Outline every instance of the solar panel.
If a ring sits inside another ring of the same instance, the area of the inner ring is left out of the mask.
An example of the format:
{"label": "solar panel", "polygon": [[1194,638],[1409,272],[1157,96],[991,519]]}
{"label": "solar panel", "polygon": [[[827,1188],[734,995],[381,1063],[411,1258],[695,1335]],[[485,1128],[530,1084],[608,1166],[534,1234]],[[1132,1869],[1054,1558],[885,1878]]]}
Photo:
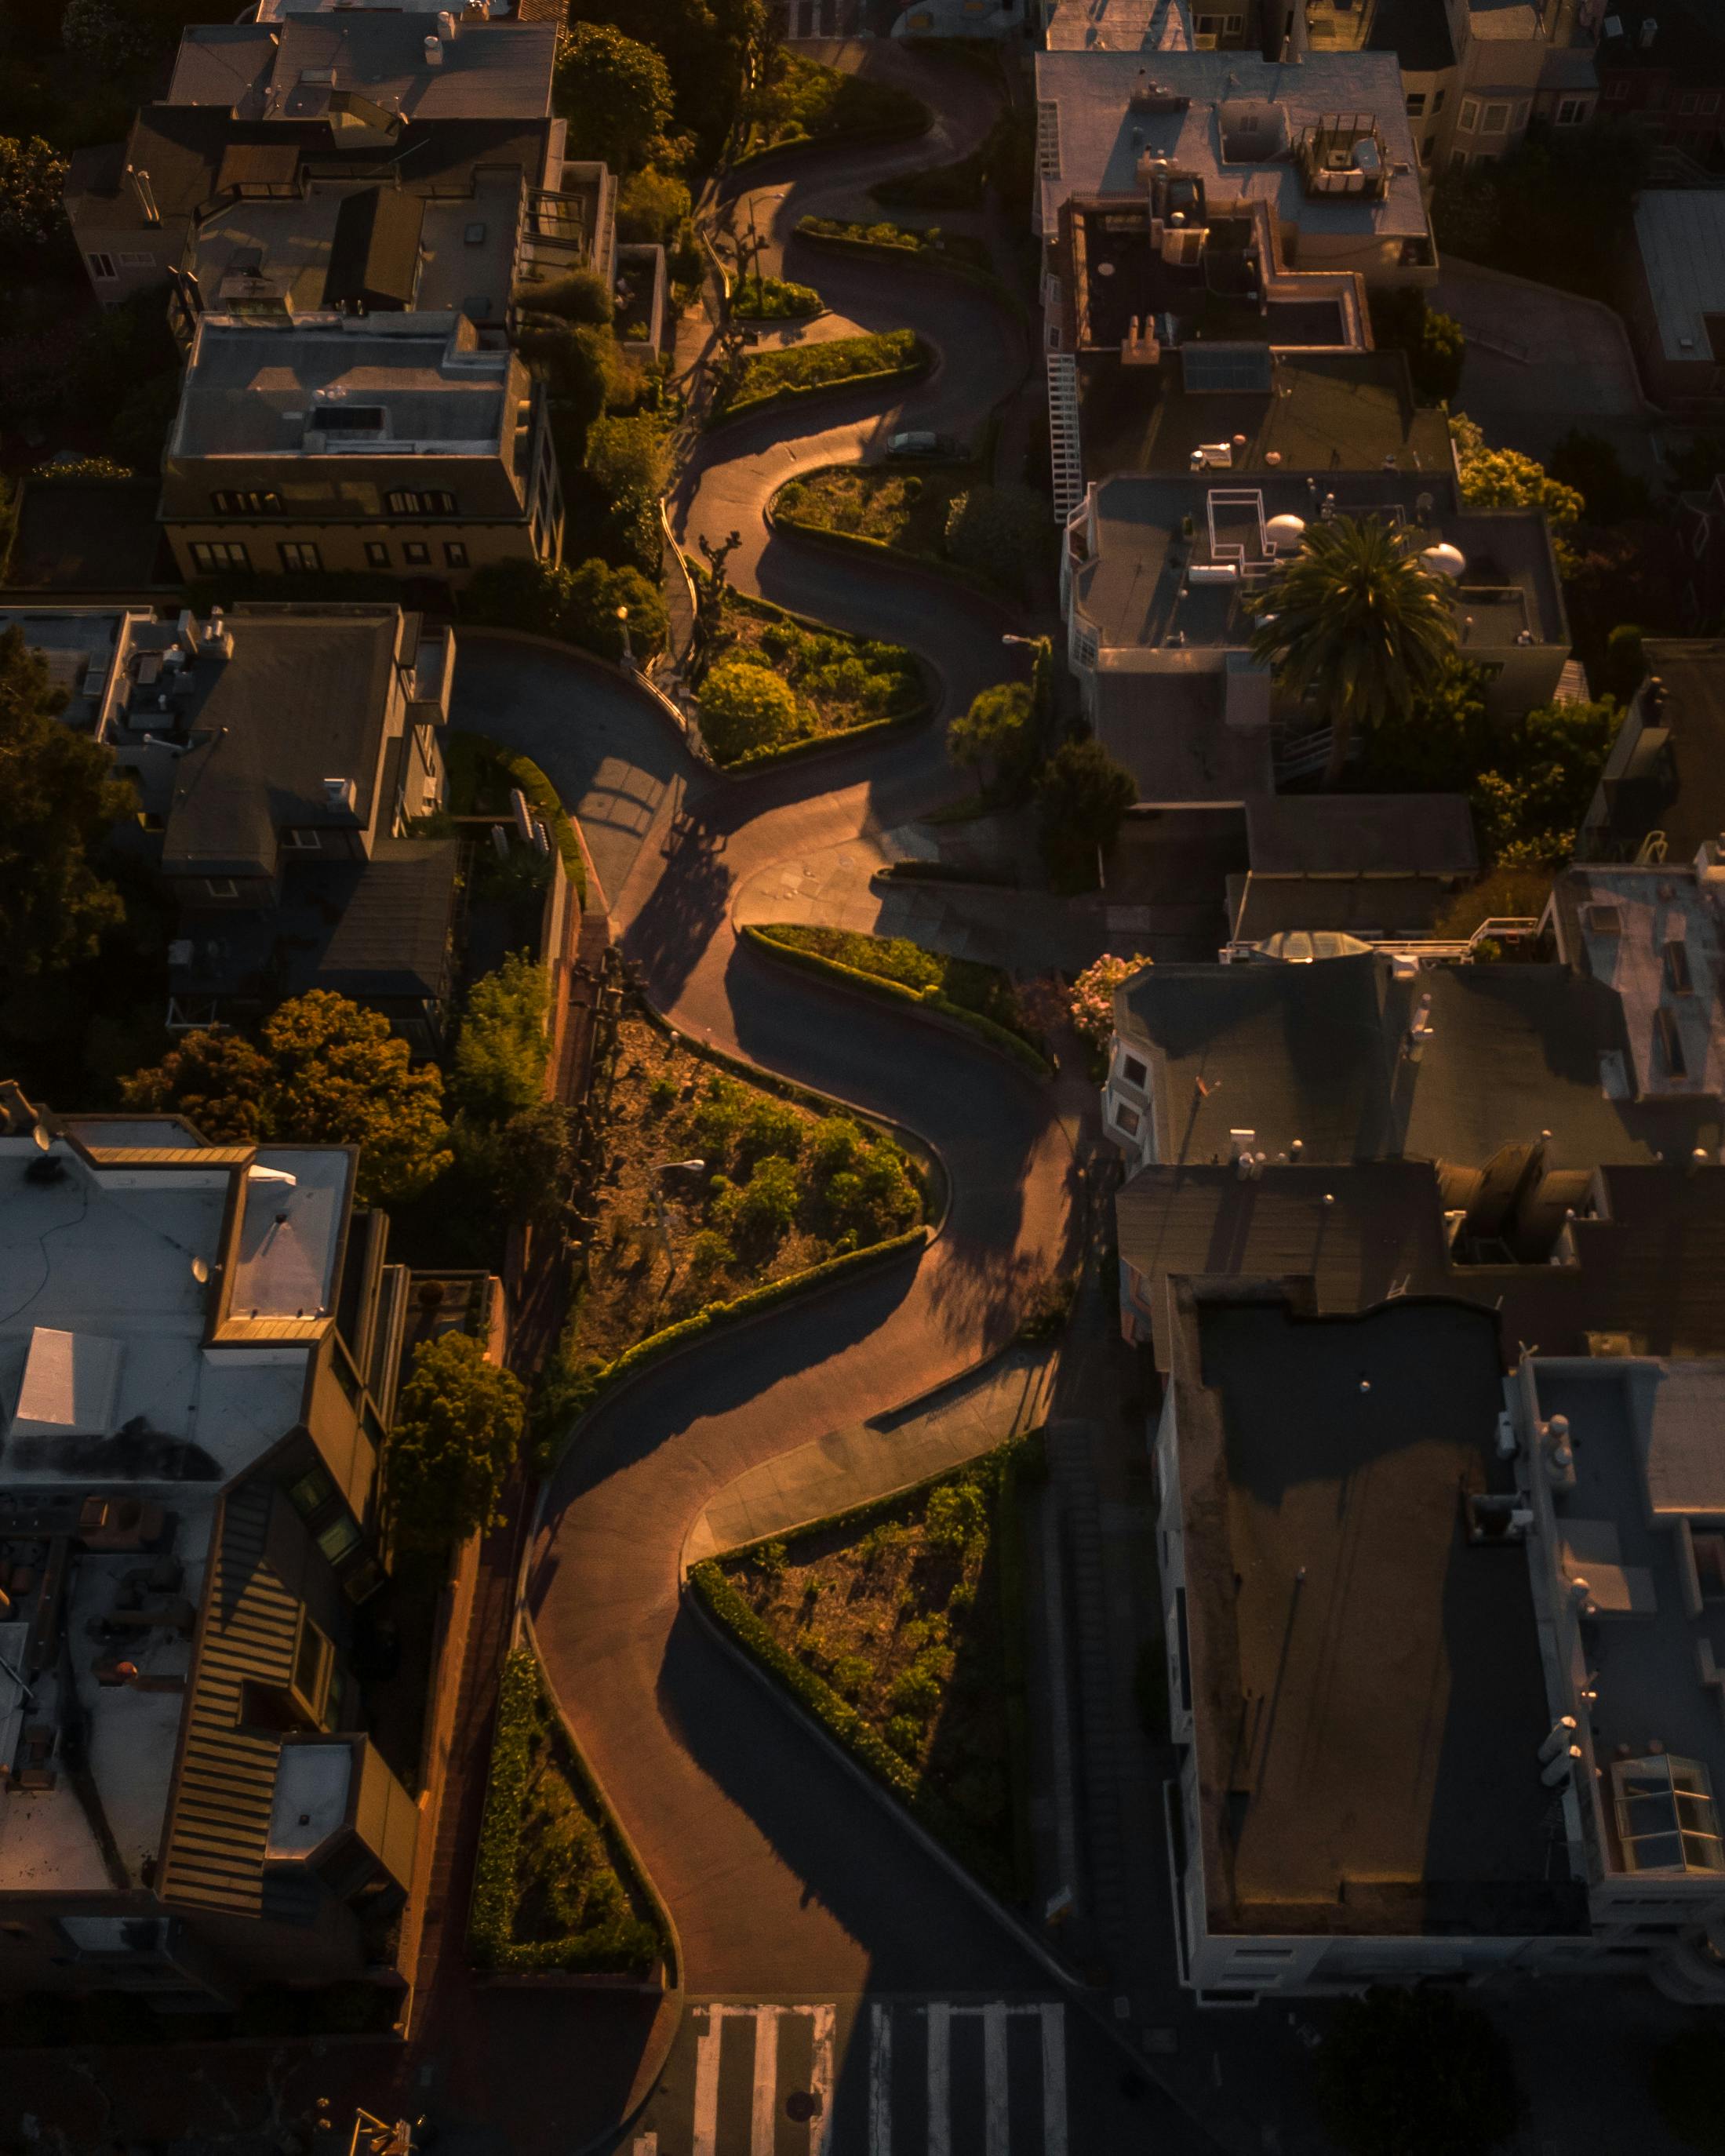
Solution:
{"label": "solar panel", "polygon": [[1271,354],[1268,346],[1256,343],[1196,343],[1180,346],[1183,388],[1188,393],[1269,393],[1272,385]]}

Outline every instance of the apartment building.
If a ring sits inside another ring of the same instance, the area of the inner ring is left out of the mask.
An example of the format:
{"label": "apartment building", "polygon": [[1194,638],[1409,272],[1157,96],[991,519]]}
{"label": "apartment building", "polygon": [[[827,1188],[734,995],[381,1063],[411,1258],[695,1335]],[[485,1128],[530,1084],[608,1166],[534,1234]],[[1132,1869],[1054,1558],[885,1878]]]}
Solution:
{"label": "apartment building", "polygon": [[1598,63],[1601,114],[1628,122],[1645,136],[1655,152],[1656,176],[1674,186],[1716,181],[1725,163],[1725,29],[1712,10],[1672,0],[1657,8],[1612,8],[1602,25]]}
{"label": "apartment building", "polygon": [[1725,415],[1725,198],[1708,187],[1676,187],[1644,189],[1635,202],[1633,248],[1629,251],[1630,302],[1626,318],[1647,395],[1675,415],[1702,424]]}
{"label": "apartment building", "polygon": [[220,2010],[254,1984],[359,1979],[399,1991],[391,1942],[413,1874],[419,1813],[403,1778],[418,1768],[373,1741],[353,1665],[356,1613],[383,1582],[377,1455],[391,1414],[408,1297],[406,1269],[386,1264],[386,1220],[354,1208],[352,1147],[213,1146],[175,1117],[56,1117],[0,1087],[0,1277],[8,1317],[0,1320],[0,1928],[9,1989],[128,1990],[167,2010]]}
{"label": "apartment building", "polygon": [[546,392],[512,350],[488,348],[464,313],[315,316],[280,327],[209,314],[197,323],[180,405],[163,455],[161,518],[182,573],[187,579],[326,571],[420,576],[459,587],[472,570],[493,561],[561,559],[565,510],[549,430]]}

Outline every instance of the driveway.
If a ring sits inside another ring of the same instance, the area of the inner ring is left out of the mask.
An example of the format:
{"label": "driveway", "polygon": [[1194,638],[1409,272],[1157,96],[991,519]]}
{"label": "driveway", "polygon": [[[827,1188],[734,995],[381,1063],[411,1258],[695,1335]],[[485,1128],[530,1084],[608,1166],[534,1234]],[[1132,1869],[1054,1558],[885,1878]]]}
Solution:
{"label": "driveway", "polygon": [[1612,440],[1627,467],[1658,484],[1663,478],[1652,451],[1651,423],[1625,327],[1611,309],[1563,291],[1471,265],[1450,262],[1429,299],[1433,305],[1460,320],[1469,341],[1456,406],[1482,425],[1488,440],[1543,459],[1569,429],[1578,428]]}

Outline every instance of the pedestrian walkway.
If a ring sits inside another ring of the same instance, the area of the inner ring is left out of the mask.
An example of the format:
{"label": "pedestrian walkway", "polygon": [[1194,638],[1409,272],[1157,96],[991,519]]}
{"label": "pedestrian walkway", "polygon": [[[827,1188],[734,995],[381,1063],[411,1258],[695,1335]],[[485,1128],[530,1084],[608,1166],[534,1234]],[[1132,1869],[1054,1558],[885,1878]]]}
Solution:
{"label": "pedestrian walkway", "polygon": [[683,1553],[685,1568],[714,1553],[776,1534],[906,1486],[978,1455],[1014,1434],[1038,1426],[1045,1412],[1056,1367],[1051,1351],[1020,1348],[961,1378],[922,1403],[834,1431],[753,1468],[718,1494],[691,1530]]}
{"label": "pedestrian walkway", "polygon": [[1066,2008],[1055,1999],[973,2000],[904,1999],[775,2003],[693,2002],[660,2087],[631,2140],[632,2156],[1066,2156],[1070,2143]]}

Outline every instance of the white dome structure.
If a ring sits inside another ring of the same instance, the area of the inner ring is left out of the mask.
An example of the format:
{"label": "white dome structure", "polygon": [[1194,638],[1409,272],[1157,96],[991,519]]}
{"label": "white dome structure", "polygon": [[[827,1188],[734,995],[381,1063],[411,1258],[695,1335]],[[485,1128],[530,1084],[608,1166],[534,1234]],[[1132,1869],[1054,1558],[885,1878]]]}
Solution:
{"label": "white dome structure", "polygon": [[1307,526],[1304,520],[1291,513],[1281,513],[1270,519],[1265,527],[1266,538],[1278,552],[1295,551],[1303,542]]}
{"label": "white dome structure", "polygon": [[1466,558],[1458,547],[1447,542],[1440,542],[1423,551],[1420,556],[1421,563],[1430,572],[1456,580],[1465,573],[1467,567]]}

